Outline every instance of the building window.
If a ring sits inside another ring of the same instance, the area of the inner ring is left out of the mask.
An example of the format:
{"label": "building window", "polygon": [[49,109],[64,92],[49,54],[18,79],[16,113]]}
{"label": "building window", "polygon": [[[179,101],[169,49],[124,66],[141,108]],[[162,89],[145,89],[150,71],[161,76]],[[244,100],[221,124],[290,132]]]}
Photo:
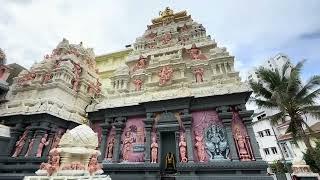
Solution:
{"label": "building window", "polygon": [[271,136],[270,130],[268,129],[265,130],[266,136]]}
{"label": "building window", "polygon": [[281,146],[283,150],[284,154],[286,158],[291,158],[292,157],[289,151],[289,149],[286,143],[281,143]]}
{"label": "building window", "polygon": [[268,148],[265,148],[263,149],[266,155],[269,155],[270,153]]}
{"label": "building window", "polygon": [[276,147],[271,147],[271,149],[273,153],[273,154],[277,154],[278,153]]}
{"label": "building window", "polygon": [[264,137],[264,135],[262,131],[259,131],[258,133],[260,137]]}

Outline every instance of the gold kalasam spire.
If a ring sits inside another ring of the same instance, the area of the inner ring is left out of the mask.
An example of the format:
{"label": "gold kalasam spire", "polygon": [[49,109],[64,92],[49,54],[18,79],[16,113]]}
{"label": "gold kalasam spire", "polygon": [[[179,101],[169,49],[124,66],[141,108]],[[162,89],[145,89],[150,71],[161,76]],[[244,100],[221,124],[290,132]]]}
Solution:
{"label": "gold kalasam spire", "polygon": [[172,16],[174,14],[173,10],[168,7],[166,7],[164,11],[160,11],[159,14],[163,19],[163,17]]}
{"label": "gold kalasam spire", "polygon": [[159,13],[159,17],[152,19],[152,25],[150,26],[156,25],[163,24],[161,23],[168,22],[166,23],[182,19],[189,18],[191,17],[189,16],[187,16],[187,12],[185,11],[178,12],[174,12],[173,10],[168,7],[166,7],[164,11],[160,11]]}

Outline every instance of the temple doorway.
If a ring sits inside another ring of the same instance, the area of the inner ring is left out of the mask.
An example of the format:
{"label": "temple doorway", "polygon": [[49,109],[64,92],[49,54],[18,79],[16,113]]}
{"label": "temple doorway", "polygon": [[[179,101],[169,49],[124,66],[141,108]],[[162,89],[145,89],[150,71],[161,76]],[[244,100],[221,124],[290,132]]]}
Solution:
{"label": "temple doorway", "polygon": [[167,132],[161,132],[160,135],[161,147],[161,152],[160,156],[161,160],[160,164],[161,172],[165,172],[166,164],[166,156],[170,153],[172,153],[176,161],[176,142],[175,133],[174,131],[171,131]]}

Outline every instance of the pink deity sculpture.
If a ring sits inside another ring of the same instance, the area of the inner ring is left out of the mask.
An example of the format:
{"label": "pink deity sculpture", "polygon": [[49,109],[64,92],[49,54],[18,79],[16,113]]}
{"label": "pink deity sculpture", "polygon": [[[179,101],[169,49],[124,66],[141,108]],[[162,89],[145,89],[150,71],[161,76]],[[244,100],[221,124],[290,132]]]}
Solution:
{"label": "pink deity sculpture", "polygon": [[237,147],[239,155],[239,158],[244,161],[250,161],[251,159],[251,157],[249,153],[249,148],[244,137],[242,136],[239,128],[236,128],[236,135],[235,133],[234,137]]}
{"label": "pink deity sculpture", "polygon": [[46,134],[41,138],[40,143],[38,147],[36,157],[41,157],[42,155],[43,150],[44,146],[48,146],[50,141],[51,140],[47,140],[48,136],[48,134]]}
{"label": "pink deity sculpture", "polygon": [[44,75],[43,79],[42,80],[42,84],[46,84],[48,81],[52,79],[52,75],[51,72],[46,72]]}
{"label": "pink deity sculpture", "polygon": [[60,156],[58,150],[56,148],[52,149],[49,153],[49,158],[47,163],[41,163],[40,168],[40,170],[47,170],[49,176],[50,176],[59,169],[60,163]]}
{"label": "pink deity sculpture", "polygon": [[16,143],[14,154],[13,153],[12,157],[17,157],[21,152],[27,139],[27,135],[28,131],[27,129]]}
{"label": "pink deity sculpture", "polygon": [[142,69],[146,68],[147,62],[147,58],[142,56],[141,54],[137,63],[136,63],[133,70],[136,71],[134,70]]}
{"label": "pink deity sculpture", "polygon": [[187,162],[188,158],[187,160],[186,154],[187,150],[186,149],[187,144],[186,144],[184,135],[182,135],[181,134],[180,139],[179,145],[180,155],[181,160],[179,161],[184,163]]}
{"label": "pink deity sculpture", "polygon": [[60,129],[55,136],[52,143],[51,148],[52,149],[57,148],[63,133],[62,129],[61,131]]}
{"label": "pink deity sculpture", "polygon": [[196,82],[203,82],[204,69],[202,68],[196,68],[198,69],[194,69],[193,72],[195,76]]}
{"label": "pink deity sculpture", "polygon": [[91,83],[88,85],[87,91],[89,95],[94,96],[95,94],[95,85]]}
{"label": "pink deity sculpture", "polygon": [[107,160],[111,160],[112,159],[114,146],[115,140],[114,136],[111,136],[111,138],[109,142],[108,143],[107,148],[107,152],[106,156]]}
{"label": "pink deity sculpture", "polygon": [[32,149],[35,139],[34,138],[30,140],[29,141],[28,149],[25,155],[25,157],[28,157],[30,154],[32,150]]}
{"label": "pink deity sculpture", "polygon": [[158,143],[156,141],[156,137],[154,136],[152,137],[151,152],[151,163],[157,163],[158,153]]}
{"label": "pink deity sculpture", "polygon": [[172,37],[171,32],[168,32],[164,34],[162,38],[162,42],[163,44],[167,44],[171,41]]}
{"label": "pink deity sculpture", "polygon": [[193,43],[191,49],[187,50],[187,51],[189,54],[192,60],[205,60],[208,58],[203,54],[202,54],[200,49],[194,44]]}
{"label": "pink deity sculpture", "polygon": [[135,91],[140,91],[143,84],[143,81],[140,79],[134,79],[134,82],[133,82],[135,86]]}
{"label": "pink deity sculpture", "polygon": [[132,148],[133,138],[131,135],[130,131],[127,131],[126,134],[126,136],[123,142],[123,147],[122,151],[123,155],[123,161],[127,161],[129,160],[129,156]]}
{"label": "pink deity sculpture", "polygon": [[95,173],[96,172],[100,170],[102,170],[102,168],[100,164],[98,163],[97,154],[94,154],[90,159],[89,163],[88,164],[88,170],[90,174],[90,175],[94,175]]}
{"label": "pink deity sculpture", "polygon": [[18,80],[18,85],[22,86],[26,86],[30,85],[30,81],[34,80],[36,76],[37,75],[33,72],[29,72],[29,73],[24,75],[24,76],[19,79]]}
{"label": "pink deity sculpture", "polygon": [[74,161],[76,162],[73,162],[69,164],[67,164],[62,167],[62,170],[85,170],[85,166],[79,162],[78,161]]}
{"label": "pink deity sculpture", "polygon": [[205,151],[205,147],[203,141],[203,137],[200,132],[196,131],[195,134],[195,139],[196,141],[195,146],[197,150],[197,153],[199,162],[204,162],[206,156]]}
{"label": "pink deity sculpture", "polygon": [[170,81],[173,75],[173,68],[168,66],[164,66],[160,71],[158,75],[159,75],[159,85],[163,85],[167,83],[169,81]]}
{"label": "pink deity sculpture", "polygon": [[73,63],[74,65],[73,71],[75,75],[72,81],[72,89],[77,92],[79,88],[80,78],[81,68],[79,64],[75,63]]}

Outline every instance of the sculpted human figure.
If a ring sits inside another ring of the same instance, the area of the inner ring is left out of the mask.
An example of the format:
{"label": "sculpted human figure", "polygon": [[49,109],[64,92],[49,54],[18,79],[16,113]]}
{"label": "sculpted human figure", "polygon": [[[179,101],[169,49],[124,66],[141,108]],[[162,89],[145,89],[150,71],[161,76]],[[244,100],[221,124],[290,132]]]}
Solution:
{"label": "sculpted human figure", "polygon": [[123,143],[123,150],[122,148],[123,156],[123,161],[128,161],[129,159],[129,154],[130,154],[133,141],[133,139],[129,130],[128,132],[127,130],[126,135],[126,136]]}
{"label": "sculpted human figure", "polygon": [[48,146],[49,144],[49,142],[50,140],[47,141],[48,134],[46,134],[41,138],[40,143],[38,147],[36,157],[41,157],[42,155],[42,153],[44,146]]}
{"label": "sculpted human figure", "polygon": [[162,39],[162,43],[165,44],[169,43],[171,41],[172,37],[171,32],[168,32],[164,34]]}
{"label": "sculpted human figure", "polygon": [[159,83],[160,85],[164,85],[166,83],[171,79],[173,74],[173,70],[172,68],[168,66],[165,66],[160,70],[159,75],[159,80],[160,78]]}
{"label": "sculpted human figure", "polygon": [[28,157],[30,154],[31,153],[34,142],[35,139],[34,138],[30,140],[29,139],[29,144],[27,152],[26,151],[25,157]]}
{"label": "sculpted human figure", "polygon": [[88,164],[88,170],[91,176],[92,175],[96,173],[94,172],[98,172],[96,171],[101,170],[101,166],[98,162],[97,158],[97,154],[96,154],[92,155],[92,156]]}
{"label": "sculpted human figure", "polygon": [[22,150],[24,145],[27,138],[27,134],[28,132],[27,129],[16,143],[14,154],[13,153],[12,157],[16,157],[20,154]]}
{"label": "sculpted human figure", "polygon": [[143,83],[144,82],[140,79],[134,79],[135,91],[140,91]]}
{"label": "sculpted human figure", "polygon": [[193,72],[195,76],[196,80],[196,82],[203,82],[203,78],[204,70],[203,68],[198,68],[193,71]]}
{"label": "sculpted human figure", "polygon": [[166,164],[165,162],[165,168],[167,171],[171,171],[176,169],[175,165],[176,161],[175,163],[175,158],[173,154],[170,152],[168,153],[167,154],[165,160]]}
{"label": "sculpted human figure", "polygon": [[55,148],[53,149],[49,152],[49,158],[47,163],[41,163],[40,168],[40,170],[47,170],[49,176],[51,176],[54,172],[58,170],[60,165],[60,158],[58,150]]}
{"label": "sculpted human figure", "polygon": [[42,82],[42,84],[44,84],[48,82],[52,77],[52,76],[50,72],[46,72],[44,75]]}
{"label": "sculpted human figure", "polygon": [[80,81],[79,77],[80,79],[81,68],[79,64],[75,63],[74,62],[74,66],[73,71],[75,75],[72,81],[72,89],[76,91],[78,91]]}
{"label": "sculpted human figure", "polygon": [[245,160],[250,160],[250,157],[249,152],[247,148],[247,144],[244,137],[241,134],[241,132],[239,128],[237,127],[235,131],[236,131],[236,135],[235,133],[234,137],[236,141],[237,146],[240,158],[240,159]]}
{"label": "sculpted human figure", "polygon": [[179,146],[180,154],[180,158],[181,158],[180,162],[187,162],[186,151],[186,145],[188,144],[186,144],[184,135],[181,135],[180,138]]}
{"label": "sculpted human figure", "polygon": [[137,63],[136,63],[134,67],[134,71],[140,69],[144,69],[146,67],[147,59],[147,58],[142,56],[141,54]]}
{"label": "sculpted human figure", "polygon": [[51,146],[51,149],[57,148],[60,141],[61,137],[63,133],[63,131],[61,130],[59,130],[54,139]]}
{"label": "sculpted human figure", "polygon": [[195,134],[196,136],[195,137],[196,141],[195,146],[197,150],[197,153],[199,162],[204,162],[205,158],[205,149],[203,141],[203,137],[200,132],[196,131]]}
{"label": "sculpted human figure", "polygon": [[158,153],[158,143],[156,141],[156,137],[154,136],[152,137],[151,152],[151,163],[157,163]]}
{"label": "sculpted human figure", "polygon": [[107,156],[106,156],[108,160],[111,160],[112,159],[113,151],[115,140],[114,136],[111,136],[111,138],[107,146]]}
{"label": "sculpted human figure", "polygon": [[187,50],[187,51],[189,54],[192,60],[206,60],[207,58],[206,56],[202,54],[200,49],[194,44],[193,43],[191,49]]}

